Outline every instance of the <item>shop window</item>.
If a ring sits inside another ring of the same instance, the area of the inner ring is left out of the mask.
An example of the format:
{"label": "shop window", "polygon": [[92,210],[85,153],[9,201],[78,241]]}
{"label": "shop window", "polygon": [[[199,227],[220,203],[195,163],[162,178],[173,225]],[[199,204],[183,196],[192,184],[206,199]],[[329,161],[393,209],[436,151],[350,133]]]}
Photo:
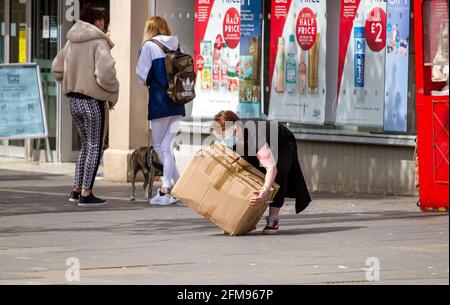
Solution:
{"label": "shop window", "polygon": [[[237,111],[243,117],[265,117],[287,123],[293,131],[334,135],[345,134],[370,136],[389,135],[416,135],[416,127],[414,61],[415,57],[413,23],[411,17],[412,1],[390,2],[362,1],[358,6],[346,1],[326,1],[316,2],[294,1],[246,1],[237,3],[172,0],[168,1],[156,1],[156,15],[165,17],[190,54],[194,54],[198,75],[196,84],[197,100],[189,106],[188,121],[200,118],[204,121],[209,121],[214,113],[228,109]],[[240,25],[239,34],[235,34],[236,25]],[[194,19],[185,18],[193,13]]]}
{"label": "shop window", "polygon": [[[56,150],[57,126],[57,84],[51,72],[52,62],[57,53],[59,33],[58,32],[58,3],[54,1],[44,0],[37,0],[32,2],[32,61],[38,64],[40,68],[43,93],[45,103],[50,145],[52,150]],[[34,149],[45,149],[44,141],[34,141]]]}
{"label": "shop window", "polygon": [[10,16],[11,21],[10,26],[10,63],[25,63],[28,61],[27,50],[27,19],[26,15],[27,9],[27,3],[19,0],[12,0],[10,4],[11,5]]}
{"label": "shop window", "polygon": [[4,17],[5,17],[5,9],[4,11],[5,4],[5,0],[0,0],[0,64],[6,63],[5,62],[5,39],[6,29]]}
{"label": "shop window", "polygon": [[437,0],[435,1],[425,1],[423,7],[423,18],[424,30],[423,28],[425,73],[424,77],[425,85],[425,95],[449,95],[449,89],[449,27],[448,2],[444,0]]}

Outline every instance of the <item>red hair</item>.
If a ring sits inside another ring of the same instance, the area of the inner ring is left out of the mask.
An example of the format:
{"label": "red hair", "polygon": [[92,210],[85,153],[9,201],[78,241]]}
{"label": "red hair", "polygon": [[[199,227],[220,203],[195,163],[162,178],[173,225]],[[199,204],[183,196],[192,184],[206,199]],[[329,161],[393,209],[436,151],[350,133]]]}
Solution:
{"label": "red hair", "polygon": [[240,119],[238,115],[232,111],[221,111],[214,117],[214,121],[218,123],[219,123],[223,130],[224,128],[225,130],[225,124],[228,122],[235,123],[239,121],[240,121]]}

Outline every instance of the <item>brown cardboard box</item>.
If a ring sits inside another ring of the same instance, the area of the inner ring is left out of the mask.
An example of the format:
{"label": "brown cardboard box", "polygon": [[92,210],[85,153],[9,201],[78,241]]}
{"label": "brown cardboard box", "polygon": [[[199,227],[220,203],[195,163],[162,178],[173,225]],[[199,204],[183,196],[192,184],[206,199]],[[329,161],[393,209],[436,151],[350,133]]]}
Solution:
{"label": "brown cardboard box", "polygon": [[[252,166],[235,153],[219,143],[215,143],[214,145],[203,149],[196,154],[172,192],[174,196],[204,217],[221,228],[225,232],[233,236],[244,235],[256,229],[258,223],[268,207],[270,203],[254,206],[250,206],[250,201],[253,196],[253,192],[261,190],[264,184],[265,178],[264,174]],[[276,185],[271,190],[271,198],[274,198],[280,186]]]}

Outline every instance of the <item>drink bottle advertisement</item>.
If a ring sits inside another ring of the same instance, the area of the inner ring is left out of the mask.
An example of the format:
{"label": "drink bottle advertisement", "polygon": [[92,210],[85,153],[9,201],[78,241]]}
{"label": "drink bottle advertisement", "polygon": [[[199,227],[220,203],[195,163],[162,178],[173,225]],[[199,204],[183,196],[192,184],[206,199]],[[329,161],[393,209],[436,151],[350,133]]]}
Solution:
{"label": "drink bottle advertisement", "polygon": [[240,56],[239,81],[240,85],[239,90],[239,100],[240,100],[238,113],[241,118],[259,118],[262,112],[261,107],[261,98],[262,94],[261,89],[262,45],[262,0],[241,0],[241,27]]}
{"label": "drink bottle advertisement", "polygon": [[196,14],[194,39],[195,43],[194,51],[196,71],[197,72],[196,91],[197,96],[193,105],[193,111],[192,116],[195,118],[213,118],[215,114],[222,110],[226,110],[239,111],[239,81],[240,47],[241,7],[240,1],[214,0],[196,0],[195,7]]}
{"label": "drink bottle advertisement", "polygon": [[410,0],[400,0],[398,1],[387,1],[387,44],[386,48],[385,99],[385,109],[384,130],[388,132],[407,133],[408,104],[409,62],[410,26]]}
{"label": "drink bottle advertisement", "polygon": [[338,92],[336,125],[352,125],[368,127],[384,127],[384,110],[386,46],[387,8],[386,0],[341,0],[340,42],[338,70]]}
{"label": "drink bottle advertisement", "polygon": [[313,1],[297,0],[292,1],[272,0],[271,35],[271,70],[272,82],[269,118],[275,120],[316,125],[323,125],[325,121],[326,93],[326,35],[327,25],[326,12],[326,0]]}

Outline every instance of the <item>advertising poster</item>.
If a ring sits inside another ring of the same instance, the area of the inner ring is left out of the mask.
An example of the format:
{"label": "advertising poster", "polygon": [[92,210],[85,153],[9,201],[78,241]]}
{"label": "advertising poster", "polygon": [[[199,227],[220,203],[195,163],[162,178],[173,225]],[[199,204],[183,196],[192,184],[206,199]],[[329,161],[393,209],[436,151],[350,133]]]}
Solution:
{"label": "advertising poster", "polygon": [[196,0],[196,15],[194,39],[194,52],[197,76],[196,85],[196,98],[194,103],[192,116],[195,118],[213,118],[215,114],[222,110],[226,110],[239,111],[239,76],[240,54],[240,27],[241,21],[240,12],[241,6],[240,1],[214,0]]}
{"label": "advertising poster", "polygon": [[297,0],[289,1],[273,0],[272,7],[271,68],[272,84],[269,114],[269,118],[274,120],[312,124],[323,125],[325,121],[326,93],[326,31],[327,27],[326,12],[326,0],[313,1]]}
{"label": "advertising poster", "polygon": [[387,1],[387,29],[386,52],[385,89],[385,107],[384,130],[388,132],[407,133],[408,101],[409,59],[410,27],[410,0],[400,0],[398,1]]}
{"label": "advertising poster", "polygon": [[37,67],[12,67],[4,66],[0,68],[0,138],[10,138],[8,139],[18,138],[45,137],[46,132],[41,101],[39,84],[37,74]]}
{"label": "advertising poster", "polygon": [[338,92],[336,125],[353,125],[365,127],[383,127],[384,121],[385,66],[386,53],[385,51],[387,32],[386,0],[341,0],[340,42],[338,72]]}
{"label": "advertising poster", "polygon": [[243,0],[241,3],[241,24],[240,59],[239,78],[240,82],[239,93],[239,106],[238,113],[241,118],[258,118],[261,114],[261,82],[262,48],[262,0]]}

